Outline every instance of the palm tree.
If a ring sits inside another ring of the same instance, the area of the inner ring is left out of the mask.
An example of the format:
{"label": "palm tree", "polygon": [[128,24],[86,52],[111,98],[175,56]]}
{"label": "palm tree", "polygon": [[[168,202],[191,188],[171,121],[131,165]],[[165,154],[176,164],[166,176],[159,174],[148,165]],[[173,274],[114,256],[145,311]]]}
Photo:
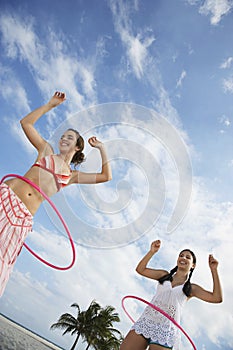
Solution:
{"label": "palm tree", "polygon": [[96,341],[96,345],[95,343],[94,348],[96,350],[118,350],[123,340],[123,338],[122,336],[118,338],[115,336],[113,335],[106,339],[103,339],[105,338]]}
{"label": "palm tree", "polygon": [[86,336],[86,340],[88,344],[87,350],[91,345],[94,349],[98,350],[105,349],[105,350],[110,349],[114,349],[114,347],[109,347],[111,342],[112,346],[114,344],[118,346],[116,349],[119,347],[119,339],[116,338],[115,334],[122,335],[117,329],[113,328],[113,322],[120,322],[118,314],[113,312],[116,310],[111,306],[106,306],[105,308],[101,308],[96,316],[92,320],[90,324],[90,328]]}
{"label": "palm tree", "polygon": [[71,333],[71,335],[77,334],[75,341],[72,347],[71,346],[71,350],[74,350],[78,342],[79,338],[82,333],[82,325],[80,322],[80,316],[81,314],[80,309],[78,304],[75,303],[70,306],[72,307],[76,307],[78,312],[77,318],[73,317],[71,314],[67,313],[61,315],[57,323],[54,323],[50,328],[51,330],[58,329],[64,329],[64,331],[62,335],[64,335],[67,333]]}
{"label": "palm tree", "polygon": [[[78,313],[76,318],[68,313],[62,314],[59,319],[58,322],[53,324],[50,328],[52,329],[60,329],[64,330],[63,335],[70,333],[72,335],[76,334],[76,338],[70,350],[74,350],[81,336],[87,343],[86,350],[87,350],[91,347],[97,350],[111,350],[118,349],[120,342],[122,339],[122,335],[117,329],[113,328],[113,322],[120,322],[119,315],[113,311],[115,311],[114,307],[110,306],[103,308],[95,301],[93,300],[90,305],[86,311],[81,311],[79,306],[76,302],[70,306],[77,308]],[[119,340],[115,335],[115,334],[119,335]]]}
{"label": "palm tree", "polygon": [[[84,323],[85,327],[83,335],[83,338],[87,341],[91,336],[89,335],[96,332],[94,330],[95,326],[95,320],[96,320],[101,309],[101,307],[97,302],[93,300],[88,308],[84,313],[83,311],[84,317]],[[88,341],[88,344],[86,350],[91,346],[91,342]]]}

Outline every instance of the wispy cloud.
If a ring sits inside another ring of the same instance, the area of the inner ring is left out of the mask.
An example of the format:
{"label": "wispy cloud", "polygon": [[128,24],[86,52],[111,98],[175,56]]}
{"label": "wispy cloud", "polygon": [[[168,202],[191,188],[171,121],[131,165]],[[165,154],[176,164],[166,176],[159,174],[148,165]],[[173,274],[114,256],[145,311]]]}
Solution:
{"label": "wispy cloud", "polygon": [[20,80],[15,74],[15,73],[10,67],[0,64],[0,86],[1,84],[0,94],[6,102],[10,104],[13,109],[10,114],[7,115],[2,118],[4,122],[11,131],[13,136],[17,141],[22,143],[28,152],[33,153],[33,149],[21,129],[19,121],[24,114],[30,112],[30,103],[27,93]]}
{"label": "wispy cloud", "polygon": [[187,74],[185,70],[183,70],[177,82],[176,87],[177,88],[182,86],[182,83]]}
{"label": "wispy cloud", "polygon": [[203,4],[199,9],[200,13],[207,16],[210,15],[211,17],[210,21],[212,25],[216,25],[221,21],[222,17],[228,14],[229,14],[233,7],[233,2],[230,0],[220,0],[222,1],[216,0],[205,0]]}
{"label": "wispy cloud", "polygon": [[150,101],[152,108],[154,108],[160,113],[168,118],[173,123],[180,127],[179,117],[176,111],[171,104],[169,94],[163,86],[163,83],[161,75],[157,65],[156,59],[151,52],[151,45],[156,41],[155,37],[148,28],[140,29],[134,24],[133,17],[134,13],[140,8],[137,6],[135,7],[133,2],[116,1],[109,1],[110,6],[113,16],[115,30],[120,37],[122,43],[125,50],[123,53],[127,58],[130,68],[127,73],[128,74],[133,73],[136,78],[140,80],[142,84],[151,88],[153,92],[153,96]]}
{"label": "wispy cloud", "polygon": [[233,62],[233,57],[228,57],[220,66],[221,69],[225,69],[230,68]]}
{"label": "wispy cloud", "polygon": [[130,17],[130,13],[139,9],[138,8],[137,4],[133,3],[131,4],[135,5],[130,7],[130,2],[118,1],[109,1],[110,7],[112,11],[116,31],[120,36],[122,42],[126,49],[126,54],[133,72],[138,79],[140,79],[143,77],[145,68],[148,64],[148,49],[156,39],[154,37],[147,28],[143,31],[138,31],[134,34]]}
{"label": "wispy cloud", "polygon": [[5,100],[10,102],[11,105],[15,108],[15,112],[19,114],[27,112],[31,111],[30,110],[29,103],[26,91],[25,89],[22,85],[20,81],[12,70],[12,69],[8,67],[1,64],[0,65],[0,82],[1,88],[0,93]]}
{"label": "wispy cloud", "polygon": [[219,123],[225,126],[225,127],[229,127],[231,124],[231,122],[229,118],[224,115],[222,115],[219,119]]}
{"label": "wispy cloud", "polygon": [[51,28],[45,33],[45,37],[43,41],[37,36],[34,26],[33,18],[27,16],[27,21],[23,18],[17,15],[12,15],[8,13],[0,16],[0,29],[2,36],[2,42],[6,56],[13,60],[18,59],[23,63],[27,65],[32,74],[34,80],[40,90],[45,97],[51,96],[51,92],[61,89],[60,90],[68,92],[71,102],[70,107],[74,106],[81,109],[88,103],[94,103],[96,99],[94,73],[95,69],[94,62],[87,58],[77,57],[77,53],[69,52],[69,44],[67,40],[65,42],[62,33],[55,33]]}
{"label": "wispy cloud", "polygon": [[228,77],[230,78],[223,79],[223,84],[222,82],[224,92],[226,92],[233,93],[233,76]]}

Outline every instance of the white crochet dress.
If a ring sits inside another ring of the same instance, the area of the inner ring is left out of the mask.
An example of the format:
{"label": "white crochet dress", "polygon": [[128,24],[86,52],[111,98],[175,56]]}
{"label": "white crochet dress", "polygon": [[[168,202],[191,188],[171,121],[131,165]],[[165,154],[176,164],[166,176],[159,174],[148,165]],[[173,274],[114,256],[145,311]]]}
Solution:
{"label": "white crochet dress", "polygon": [[[177,345],[180,335],[180,331],[170,320],[160,313],[149,306],[147,306],[143,313],[133,326],[132,329],[134,329],[137,334],[141,334],[146,338],[150,338],[150,340],[163,346],[171,348],[175,345],[177,350]],[[171,281],[166,281],[162,284],[158,284],[157,290],[155,295],[152,300],[151,303],[157,306],[171,316],[178,323],[180,323],[181,310],[184,304],[188,297],[182,292],[183,284],[172,288]]]}

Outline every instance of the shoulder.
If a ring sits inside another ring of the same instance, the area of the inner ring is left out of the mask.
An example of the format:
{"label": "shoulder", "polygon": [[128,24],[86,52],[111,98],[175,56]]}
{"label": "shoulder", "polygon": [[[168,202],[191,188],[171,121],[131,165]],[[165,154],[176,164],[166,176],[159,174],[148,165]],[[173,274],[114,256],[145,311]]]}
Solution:
{"label": "shoulder", "polygon": [[193,297],[198,297],[201,291],[203,291],[203,288],[197,284],[193,283],[191,283],[191,293],[190,298]]}
{"label": "shoulder", "polygon": [[69,185],[74,183],[78,183],[79,181],[78,182],[79,177],[79,173],[81,173],[77,170],[71,170],[71,177],[69,183]]}
{"label": "shoulder", "polygon": [[160,273],[160,278],[161,278],[169,274],[169,271],[161,269],[156,270]]}
{"label": "shoulder", "polygon": [[43,150],[42,148],[42,150],[38,152],[38,155],[36,161],[38,161],[42,159],[43,158],[54,155],[54,151],[51,145],[50,145],[47,141]]}
{"label": "shoulder", "polygon": [[198,284],[192,283],[191,282],[191,286],[193,291],[197,290],[201,288]]}

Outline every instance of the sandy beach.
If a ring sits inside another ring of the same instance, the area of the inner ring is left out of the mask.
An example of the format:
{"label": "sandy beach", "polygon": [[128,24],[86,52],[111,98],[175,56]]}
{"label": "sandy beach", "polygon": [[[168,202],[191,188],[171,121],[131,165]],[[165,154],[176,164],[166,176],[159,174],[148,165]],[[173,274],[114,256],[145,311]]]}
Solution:
{"label": "sandy beach", "polygon": [[34,333],[17,324],[0,314],[0,350],[59,350],[64,350],[64,349],[54,344]]}

